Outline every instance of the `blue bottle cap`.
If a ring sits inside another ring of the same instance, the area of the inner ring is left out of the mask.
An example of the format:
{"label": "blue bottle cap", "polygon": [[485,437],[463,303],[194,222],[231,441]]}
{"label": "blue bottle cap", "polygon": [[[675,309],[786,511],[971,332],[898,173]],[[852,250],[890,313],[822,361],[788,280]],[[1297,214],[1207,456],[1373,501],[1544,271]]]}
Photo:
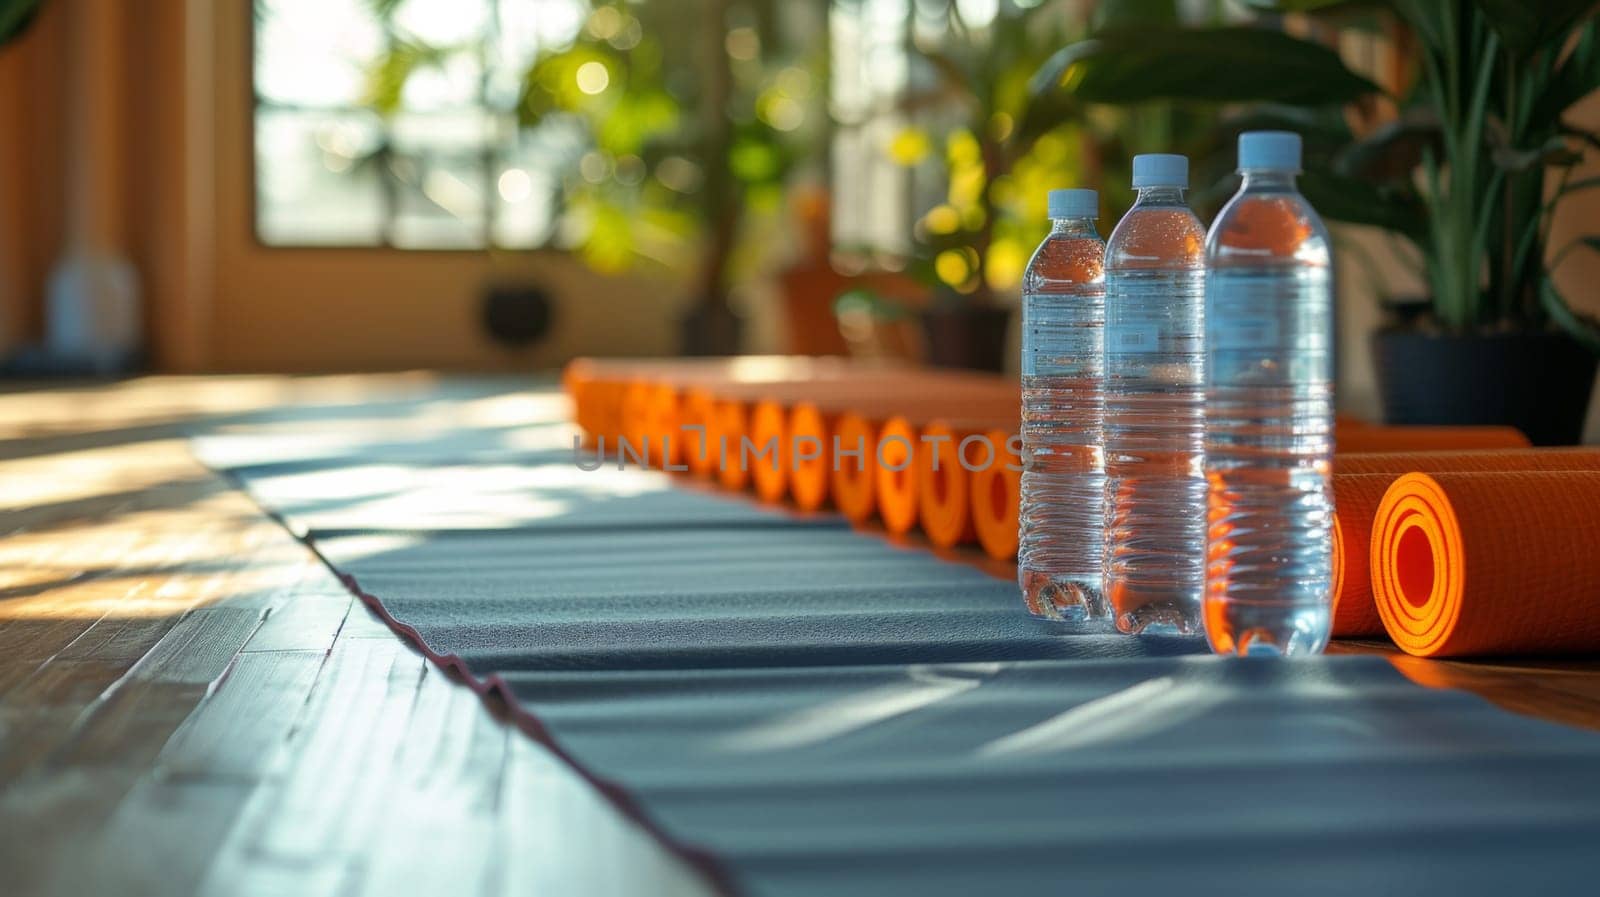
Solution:
{"label": "blue bottle cap", "polygon": [[1047,196],[1048,216],[1053,219],[1076,218],[1098,218],[1098,191],[1091,189],[1055,189],[1049,191]]}
{"label": "blue bottle cap", "polygon": [[1297,172],[1301,171],[1302,141],[1300,134],[1287,131],[1252,131],[1241,133],[1238,140],[1238,166],[1241,170],[1258,169]]}
{"label": "blue bottle cap", "polygon": [[1133,164],[1132,186],[1136,188],[1163,186],[1188,188],[1188,161],[1185,156],[1174,154],[1141,154],[1134,157]]}

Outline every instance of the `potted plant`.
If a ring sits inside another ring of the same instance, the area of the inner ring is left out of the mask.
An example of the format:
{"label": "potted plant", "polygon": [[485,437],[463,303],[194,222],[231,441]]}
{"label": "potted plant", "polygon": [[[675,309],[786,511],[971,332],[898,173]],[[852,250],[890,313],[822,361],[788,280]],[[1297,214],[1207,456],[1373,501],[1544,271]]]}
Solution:
{"label": "potted plant", "polygon": [[[675,3],[596,0],[571,43],[542,49],[526,68],[513,111],[517,127],[563,158],[566,177],[551,185],[549,199],[559,221],[550,241],[604,274],[642,268],[684,284],[693,299],[682,323],[682,349],[688,354],[731,354],[739,350],[740,324],[728,300],[738,267],[759,264],[760,247],[744,237],[755,219],[780,215],[786,178],[821,130],[807,56],[785,40],[787,11],[779,0],[709,0],[689,16]],[[407,82],[414,72],[490,51],[481,43],[431,47],[413,35],[402,35],[376,63],[370,76],[369,105],[385,115],[398,108]],[[370,0],[380,13],[393,14],[397,0]]]}
{"label": "potted plant", "polygon": [[1066,22],[1046,5],[1022,8],[1003,3],[984,24],[967,23],[958,4],[950,3],[942,10],[947,27],[918,34],[911,48],[926,87],[914,87],[899,101],[900,112],[918,123],[902,129],[887,149],[895,163],[909,168],[938,167],[945,186],[943,198],[915,222],[908,271],[926,286],[930,295],[920,310],[925,356],[934,365],[999,370],[1003,368],[1005,339],[1012,312],[1001,295],[1016,288],[1029,255],[1048,227],[1044,206],[1046,190],[1083,174],[1081,120],[1041,104],[1029,105],[1026,86],[1032,73],[1066,37]]}
{"label": "potted plant", "polygon": [[[1577,442],[1595,375],[1600,333],[1595,321],[1572,310],[1555,288],[1549,272],[1573,251],[1600,248],[1600,237],[1581,236],[1561,246],[1550,245],[1554,208],[1576,192],[1600,186],[1600,179],[1573,180],[1572,173],[1586,152],[1600,147],[1600,135],[1566,119],[1569,108],[1600,85],[1600,43],[1593,0],[1555,0],[1535,6],[1503,0],[1400,0],[1384,11],[1357,0],[1252,0],[1267,15],[1301,12],[1347,27],[1388,27],[1415,53],[1415,71],[1388,92],[1348,69],[1330,48],[1284,34],[1269,22],[1209,29],[1158,27],[1111,30],[1059,51],[1038,73],[1033,92],[1042,102],[1062,92],[1086,102],[1133,103],[1156,99],[1247,105],[1251,125],[1269,124],[1301,130],[1307,141],[1307,171],[1302,183],[1307,196],[1328,218],[1385,227],[1415,245],[1430,296],[1422,312],[1373,336],[1387,416],[1393,422],[1510,424],[1541,445]],[[1387,119],[1370,114],[1390,101],[1397,111]]]}
{"label": "potted plant", "polygon": [[1030,255],[1047,231],[1046,196],[1049,189],[1079,185],[1101,189],[1106,210],[1124,207],[1131,201],[1131,159],[1142,147],[1187,142],[1211,133],[1217,119],[1215,111],[1156,102],[1125,109],[1091,109],[1068,91],[1029,91],[1036,70],[1063,42],[1084,35],[1086,27],[1102,31],[1148,25],[1175,26],[1181,19],[1177,0],[1141,0],[1137,3],[1099,3],[1085,24],[1081,11],[1056,4],[998,4],[991,19],[977,27],[965,21],[959,3],[944,7],[947,28],[920,32],[912,51],[928,75],[929,88],[911,90],[901,103],[903,112],[926,125],[906,128],[890,147],[891,157],[908,168],[938,163],[946,186],[945,197],[916,221],[910,270],[932,293],[921,313],[927,355],[934,364],[1000,369],[1013,296]]}

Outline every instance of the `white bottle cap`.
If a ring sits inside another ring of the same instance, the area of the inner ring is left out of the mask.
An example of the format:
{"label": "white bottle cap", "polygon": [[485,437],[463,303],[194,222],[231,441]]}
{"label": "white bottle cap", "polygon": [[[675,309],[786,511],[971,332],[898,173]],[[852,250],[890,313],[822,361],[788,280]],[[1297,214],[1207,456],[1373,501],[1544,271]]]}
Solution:
{"label": "white bottle cap", "polygon": [[1287,131],[1252,131],[1241,133],[1238,140],[1238,165],[1240,169],[1258,169],[1297,172],[1301,170],[1302,140],[1299,134]]}
{"label": "white bottle cap", "polygon": [[1141,154],[1135,156],[1133,160],[1132,186],[1136,188],[1162,186],[1186,188],[1188,184],[1188,161],[1185,156],[1174,154]]}
{"label": "white bottle cap", "polygon": [[1079,218],[1099,218],[1098,194],[1095,189],[1058,189],[1050,190],[1047,196],[1048,216],[1052,219]]}

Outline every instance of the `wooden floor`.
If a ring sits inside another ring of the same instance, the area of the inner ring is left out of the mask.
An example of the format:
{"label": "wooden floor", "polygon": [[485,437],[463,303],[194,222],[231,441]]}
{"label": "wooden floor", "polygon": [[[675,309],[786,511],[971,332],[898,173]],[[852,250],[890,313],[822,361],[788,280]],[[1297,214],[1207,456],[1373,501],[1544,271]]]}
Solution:
{"label": "wooden floor", "polygon": [[[549,754],[398,641],[286,530],[190,455],[187,436],[270,424],[285,406],[325,404],[328,418],[381,401],[423,402],[437,428],[517,424],[518,383],[392,377],[146,379],[110,386],[0,394],[0,892],[8,894],[290,895],[699,894],[704,885]],[[1523,664],[1434,663],[1397,658],[1401,670],[1427,684],[1471,688],[1516,711],[1600,728],[1600,675],[1594,662]],[[1387,651],[1382,645],[1346,645],[1341,650]]]}
{"label": "wooden floor", "polygon": [[[391,634],[287,531],[190,456],[184,434],[225,430],[293,401],[356,402],[442,390],[426,378],[146,380],[113,387],[0,395],[0,791],[0,894],[149,895],[694,894],[707,892],[699,881],[537,744],[504,723],[464,686],[449,681]],[[491,397],[511,385],[476,384],[470,392]]]}

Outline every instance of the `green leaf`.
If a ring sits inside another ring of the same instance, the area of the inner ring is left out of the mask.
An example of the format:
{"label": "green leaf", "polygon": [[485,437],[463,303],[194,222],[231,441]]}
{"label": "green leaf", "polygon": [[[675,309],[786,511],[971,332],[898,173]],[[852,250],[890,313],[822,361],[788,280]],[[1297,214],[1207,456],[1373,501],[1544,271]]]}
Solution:
{"label": "green leaf", "polygon": [[1236,27],[1197,29],[1152,27],[1106,32],[1057,52],[1037,72],[1029,88],[1035,96],[1063,88],[1084,101],[1118,104],[1156,100],[1182,100],[1223,103],[1263,101],[1299,105],[1343,104],[1380,91],[1376,85],[1346,68],[1336,53],[1325,47],[1264,28]]}
{"label": "green leaf", "polygon": [[1369,180],[1409,180],[1421,164],[1424,151],[1431,147],[1436,154],[1443,153],[1441,128],[1432,110],[1414,110],[1393,121],[1383,124],[1364,137],[1348,145],[1337,155],[1336,166],[1340,173]]}
{"label": "green leaf", "polygon": [[1582,154],[1571,149],[1565,137],[1556,136],[1548,139],[1543,145],[1528,149],[1500,146],[1494,148],[1490,156],[1496,167],[1509,172],[1521,172],[1537,167],[1574,165],[1582,160]]}
{"label": "green leaf", "polygon": [[1276,12],[1316,12],[1330,9],[1345,8],[1363,8],[1375,5],[1375,0],[1246,0],[1247,5],[1260,9]]}
{"label": "green leaf", "polygon": [[1476,4],[1510,51],[1520,59],[1542,50],[1559,52],[1572,29],[1594,11],[1594,0],[1541,0],[1535,3],[1527,0],[1476,0]]}
{"label": "green leaf", "polygon": [[[1540,282],[1539,295],[1541,305],[1552,321],[1592,352],[1600,355],[1600,322],[1591,316],[1578,313],[1571,308],[1557,290],[1548,272]],[[1584,241],[1600,250],[1595,241],[1600,239],[1591,237]]]}
{"label": "green leaf", "polygon": [[1600,176],[1596,176],[1573,181],[1565,185],[1551,198],[1551,202],[1570,194],[1600,187]]}
{"label": "green leaf", "polygon": [[375,65],[366,73],[366,82],[363,99],[366,105],[385,116],[398,112],[402,104],[405,86],[416,71],[441,65],[457,49],[430,45],[414,41],[401,41],[377,60]]}
{"label": "green leaf", "polygon": [[1082,112],[1080,105],[1074,102],[1072,97],[1062,92],[1052,92],[1041,96],[1033,97],[1024,105],[1020,120],[1009,142],[1017,155],[1027,152],[1040,137],[1067,122],[1081,120]]}
{"label": "green leaf", "polygon": [[1561,117],[1570,107],[1600,87],[1600,31],[1595,20],[1586,22],[1571,51],[1559,65],[1552,76],[1549,85],[1542,91],[1528,116],[1528,127],[1535,130],[1559,125]]}
{"label": "green leaf", "polygon": [[393,19],[405,0],[368,0],[368,6],[375,17],[382,21],[387,22]]}
{"label": "green leaf", "polygon": [[0,47],[22,36],[33,22],[44,0],[0,0]]}
{"label": "green leaf", "polygon": [[1348,223],[1373,226],[1392,231],[1421,244],[1428,234],[1428,218],[1426,209],[1414,193],[1324,171],[1311,170],[1304,173],[1299,182],[1303,194],[1324,217]]}
{"label": "green leaf", "polygon": [[1093,11],[1090,24],[1094,31],[1108,30],[1126,26],[1146,26],[1154,24],[1177,25],[1180,20],[1177,0],[1102,0]]}

